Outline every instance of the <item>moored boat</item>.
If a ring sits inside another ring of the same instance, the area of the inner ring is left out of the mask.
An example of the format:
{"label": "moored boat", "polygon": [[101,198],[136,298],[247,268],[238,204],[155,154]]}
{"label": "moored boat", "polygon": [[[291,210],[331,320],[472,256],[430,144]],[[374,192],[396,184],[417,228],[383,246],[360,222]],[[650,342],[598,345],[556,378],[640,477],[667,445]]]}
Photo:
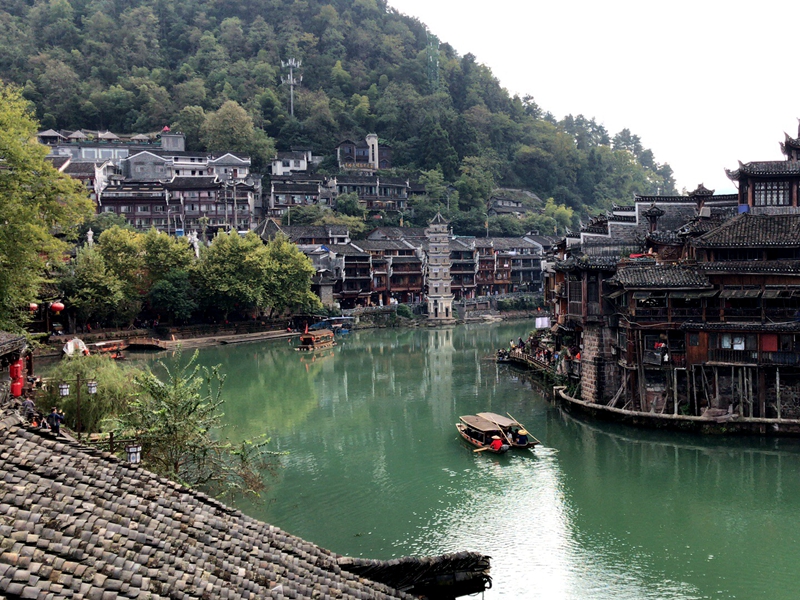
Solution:
{"label": "moored boat", "polygon": [[539,444],[539,440],[534,437],[517,421],[506,416],[500,415],[496,413],[486,412],[481,412],[476,415],[492,423],[502,431],[503,437],[513,448],[531,448]]}
{"label": "moored boat", "polygon": [[295,350],[302,352],[311,352],[335,346],[334,333],[329,330],[317,330],[313,331],[309,331],[300,335],[300,344]]}
{"label": "moored boat", "polygon": [[[501,454],[507,452],[510,447],[503,437],[502,432],[499,427],[488,420],[482,417],[474,415],[459,416],[460,422],[456,424],[457,429],[462,438],[482,451],[487,451],[492,453]],[[490,445],[495,438],[499,439],[503,442],[499,449],[494,449]]]}

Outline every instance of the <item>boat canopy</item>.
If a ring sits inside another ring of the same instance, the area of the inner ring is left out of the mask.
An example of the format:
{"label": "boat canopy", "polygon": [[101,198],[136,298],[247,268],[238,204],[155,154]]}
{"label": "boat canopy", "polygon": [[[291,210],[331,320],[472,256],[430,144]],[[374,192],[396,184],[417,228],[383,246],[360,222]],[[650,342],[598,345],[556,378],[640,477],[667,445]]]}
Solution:
{"label": "boat canopy", "polygon": [[484,433],[494,431],[499,431],[498,426],[483,417],[474,415],[468,415],[459,417],[464,424],[473,429]]}
{"label": "boat canopy", "polygon": [[516,421],[505,416],[494,413],[488,412],[477,413],[477,416],[485,419],[503,428],[514,427],[521,427],[521,425]]}

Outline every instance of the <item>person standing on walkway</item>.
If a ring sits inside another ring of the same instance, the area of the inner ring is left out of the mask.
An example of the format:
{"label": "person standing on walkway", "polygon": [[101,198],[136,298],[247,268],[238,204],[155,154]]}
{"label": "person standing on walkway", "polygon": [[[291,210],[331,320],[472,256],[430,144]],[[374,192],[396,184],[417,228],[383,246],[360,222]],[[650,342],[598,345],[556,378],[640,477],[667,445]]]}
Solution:
{"label": "person standing on walkway", "polygon": [[50,414],[47,416],[46,421],[51,430],[56,437],[60,435],[60,426],[64,419],[63,414],[58,412],[57,408],[53,407]]}
{"label": "person standing on walkway", "polygon": [[24,416],[26,420],[30,423],[35,415],[35,405],[31,398],[26,397],[22,404],[22,411]]}

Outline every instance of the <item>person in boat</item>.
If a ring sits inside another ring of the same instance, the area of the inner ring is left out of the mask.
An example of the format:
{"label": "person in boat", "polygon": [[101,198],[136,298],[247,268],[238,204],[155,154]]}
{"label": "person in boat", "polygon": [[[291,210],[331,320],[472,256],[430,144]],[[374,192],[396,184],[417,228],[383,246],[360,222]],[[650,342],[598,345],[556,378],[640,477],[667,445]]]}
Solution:
{"label": "person in boat", "polygon": [[489,445],[491,449],[495,451],[499,451],[502,447],[502,441],[500,437],[496,435],[495,435],[491,437],[492,441]]}
{"label": "person in boat", "polygon": [[528,432],[524,429],[520,429],[514,436],[515,443],[519,445],[528,445],[528,436],[527,438]]}

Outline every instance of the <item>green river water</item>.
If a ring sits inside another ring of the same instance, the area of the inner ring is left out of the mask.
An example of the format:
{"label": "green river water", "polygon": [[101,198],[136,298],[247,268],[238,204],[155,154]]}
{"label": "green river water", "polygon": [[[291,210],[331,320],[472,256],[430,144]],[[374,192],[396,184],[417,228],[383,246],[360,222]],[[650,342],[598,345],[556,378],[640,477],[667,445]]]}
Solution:
{"label": "green river water", "polygon": [[[427,330],[368,330],[341,337],[339,346],[316,357],[300,356],[287,341],[214,347],[199,351],[202,365],[220,364],[227,375],[225,417],[232,438],[269,434],[272,449],[288,452],[263,502],[239,505],[247,513],[340,554],[381,559],[472,550],[491,555],[494,586],[483,595],[487,599],[594,599],[797,598],[800,575],[800,441],[791,439],[713,438],[636,429],[577,420],[549,404],[525,374],[490,360],[495,349],[528,332],[533,323],[528,321]],[[543,446],[499,456],[476,453],[459,439],[454,426],[459,416],[484,411],[509,413],[526,425]]]}

